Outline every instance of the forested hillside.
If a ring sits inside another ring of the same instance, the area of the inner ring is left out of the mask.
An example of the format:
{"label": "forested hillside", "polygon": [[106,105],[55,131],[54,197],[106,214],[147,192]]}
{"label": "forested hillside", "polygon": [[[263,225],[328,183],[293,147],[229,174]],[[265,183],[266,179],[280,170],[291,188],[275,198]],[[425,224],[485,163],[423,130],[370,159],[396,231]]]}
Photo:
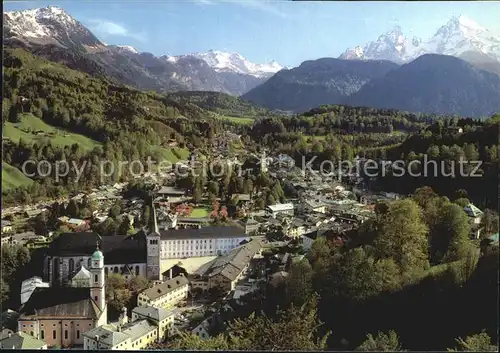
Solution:
{"label": "forested hillside", "polygon": [[182,91],[168,94],[168,98],[183,103],[190,103],[198,106],[202,108],[225,116],[240,117],[246,117],[253,118],[270,114],[271,113],[268,109],[260,107],[250,102],[244,100],[238,97],[232,96],[228,94],[217,92],[193,91]]}
{"label": "forested hillside", "polygon": [[[115,160],[145,160],[149,155],[153,160],[186,158],[189,146],[198,147],[203,146],[211,135],[218,129],[218,122],[210,118],[208,113],[197,106],[186,102],[180,103],[153,92],[142,92],[123,86],[118,86],[102,79],[97,79],[66,67],[34,56],[21,49],[4,51],[4,89],[2,121],[6,130],[4,134],[4,161],[18,168],[29,159],[54,161],[63,158],[81,163],[88,161],[82,183],[92,186],[99,178],[96,163],[100,159]],[[33,184],[42,191],[32,190],[32,195],[60,192],[69,188],[73,177],[70,173],[65,181],[53,186],[49,177],[41,184]],[[64,143],[62,138],[72,133],[77,133],[96,143],[90,151],[75,140]],[[24,119],[39,120],[40,130],[34,126],[28,131]],[[173,140],[178,143],[178,148],[172,150],[166,145]],[[45,140],[39,137],[46,134]]]}

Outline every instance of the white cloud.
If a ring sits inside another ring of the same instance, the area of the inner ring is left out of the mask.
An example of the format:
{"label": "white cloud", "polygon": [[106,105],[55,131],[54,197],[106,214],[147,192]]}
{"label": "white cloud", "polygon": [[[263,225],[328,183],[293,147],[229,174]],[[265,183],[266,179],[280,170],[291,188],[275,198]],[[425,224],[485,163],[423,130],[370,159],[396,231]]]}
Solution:
{"label": "white cloud", "polygon": [[128,29],[122,25],[108,20],[98,19],[90,19],[88,21],[90,29],[98,35],[105,37],[116,36],[133,38],[139,41],[145,41],[147,37],[146,33],[142,31],[138,32],[133,32]]}

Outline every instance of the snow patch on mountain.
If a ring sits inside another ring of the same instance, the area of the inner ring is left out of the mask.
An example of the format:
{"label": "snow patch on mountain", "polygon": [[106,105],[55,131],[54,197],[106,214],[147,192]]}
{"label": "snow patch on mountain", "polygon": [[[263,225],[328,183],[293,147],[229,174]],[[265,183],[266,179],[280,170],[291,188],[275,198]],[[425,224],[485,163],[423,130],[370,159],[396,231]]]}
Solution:
{"label": "snow patch on mountain", "polygon": [[6,12],[4,14],[4,18],[7,22],[11,31],[19,35],[30,37],[38,38],[47,36],[51,36],[55,34],[52,27],[42,20],[56,20],[61,23],[71,26],[76,24],[76,21],[62,9],[55,6],[47,6],[49,7],[29,10]]}
{"label": "snow patch on mountain", "polygon": [[344,59],[373,60],[389,60],[400,63],[409,62],[422,55],[427,54],[438,54],[449,55],[458,57],[467,52],[477,52],[500,61],[500,36],[495,35],[466,16],[462,15],[452,17],[445,25],[438,29],[432,37],[425,41],[415,37],[409,41],[399,26],[395,27],[386,33],[382,34],[376,41],[367,43],[364,47],[359,46],[347,49],[339,58]]}
{"label": "snow patch on mountain", "polygon": [[49,7],[18,11],[4,12],[3,16],[4,22],[4,34],[7,33],[12,36],[38,41],[42,40],[47,41],[54,41],[64,45],[75,44],[81,44],[90,46],[103,45],[92,33],[79,22],[72,17],[64,10],[56,6],[47,6]]}
{"label": "snow patch on mountain", "polygon": [[267,77],[272,75],[284,68],[284,67],[275,61],[274,60],[266,64],[257,64],[251,62],[241,55],[237,53],[230,53],[221,51],[211,50],[205,53],[196,53],[191,55],[203,60],[210,66],[219,72],[232,72],[250,75],[257,77]]}
{"label": "snow patch on mountain", "polygon": [[132,46],[126,45],[111,45],[108,47],[114,47],[124,51],[133,53],[134,54],[139,54],[139,51]]}

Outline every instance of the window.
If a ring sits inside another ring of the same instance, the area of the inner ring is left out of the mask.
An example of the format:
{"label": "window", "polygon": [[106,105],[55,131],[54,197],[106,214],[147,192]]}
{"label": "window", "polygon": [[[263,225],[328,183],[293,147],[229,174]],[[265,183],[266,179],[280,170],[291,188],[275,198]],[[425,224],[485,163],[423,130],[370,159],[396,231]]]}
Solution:
{"label": "window", "polygon": [[31,336],[34,336],[34,334],[32,330],[30,333]]}
{"label": "window", "polygon": [[97,303],[98,300],[98,296],[95,296],[94,298]]}
{"label": "window", "polygon": [[75,272],[74,271],[74,260],[71,258],[69,261],[69,273]]}
{"label": "window", "polygon": [[140,269],[138,265],[136,265],[135,270],[136,276],[139,276],[140,272]]}
{"label": "window", "polygon": [[68,339],[68,330],[64,330],[64,339]]}
{"label": "window", "polygon": [[53,336],[52,334],[53,339],[56,339],[56,330],[53,330]]}
{"label": "window", "polygon": [[42,341],[44,338],[44,330],[42,330],[40,331],[41,337]]}
{"label": "window", "polygon": [[79,339],[80,339],[80,332],[78,329],[76,332],[76,338]]}
{"label": "window", "polygon": [[97,283],[98,283],[98,276],[96,273],[94,276],[94,282]]}

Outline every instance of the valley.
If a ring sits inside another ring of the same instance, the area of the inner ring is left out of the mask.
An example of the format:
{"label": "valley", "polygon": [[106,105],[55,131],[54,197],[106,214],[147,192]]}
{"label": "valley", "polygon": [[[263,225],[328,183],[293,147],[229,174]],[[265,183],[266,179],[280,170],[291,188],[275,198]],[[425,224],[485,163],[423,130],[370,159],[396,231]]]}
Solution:
{"label": "valley", "polygon": [[[2,314],[0,347],[11,349],[125,350],[316,351],[498,351],[498,233],[500,229],[498,197],[500,109],[500,36],[463,15],[449,15],[467,7],[479,21],[494,24],[484,2],[474,9],[460,3],[424,5],[435,9],[435,18],[411,3],[362,3],[363,12],[354,2],[203,2],[112,3],[74,3],[30,9],[28,3],[8,3],[4,18],[2,122],[2,264],[0,280]],[[415,30],[428,35],[406,37]]]}

